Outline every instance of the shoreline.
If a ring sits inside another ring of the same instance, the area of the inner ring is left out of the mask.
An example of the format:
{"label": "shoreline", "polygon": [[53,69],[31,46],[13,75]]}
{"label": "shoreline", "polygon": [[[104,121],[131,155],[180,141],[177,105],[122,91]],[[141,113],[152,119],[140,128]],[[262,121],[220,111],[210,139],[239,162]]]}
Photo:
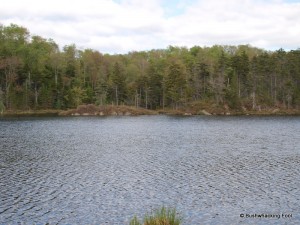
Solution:
{"label": "shoreline", "polygon": [[77,107],[77,109],[61,110],[55,110],[51,109],[47,110],[9,110],[2,113],[0,117],[40,117],[55,116],[59,117],[74,116],[127,116],[152,115],[163,115],[186,116],[197,116],[201,115],[210,116],[300,116],[300,110],[292,109],[279,109],[279,108],[264,110],[257,111],[245,110],[219,110],[200,109],[182,108],[177,110],[171,109],[164,109],[152,110],[123,105],[121,106],[114,106],[108,105],[104,106],[86,105],[82,105]]}

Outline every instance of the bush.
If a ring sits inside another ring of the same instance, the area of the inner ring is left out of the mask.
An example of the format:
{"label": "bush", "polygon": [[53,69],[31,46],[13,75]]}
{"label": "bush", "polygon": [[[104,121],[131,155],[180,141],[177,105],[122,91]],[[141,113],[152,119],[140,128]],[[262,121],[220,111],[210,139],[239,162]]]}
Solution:
{"label": "bush", "polygon": [[143,221],[145,222],[143,223],[141,223],[136,216],[130,221],[130,225],[180,225],[181,221],[181,217],[180,219],[177,214],[176,209],[168,209],[164,207],[160,208],[162,209],[155,210],[153,214],[151,215],[146,214]]}

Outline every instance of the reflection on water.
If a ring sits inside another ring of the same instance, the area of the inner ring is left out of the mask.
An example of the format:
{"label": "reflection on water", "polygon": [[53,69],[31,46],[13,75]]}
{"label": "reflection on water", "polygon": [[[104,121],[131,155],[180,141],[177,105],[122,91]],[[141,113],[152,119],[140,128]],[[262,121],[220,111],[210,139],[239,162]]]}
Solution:
{"label": "reflection on water", "polygon": [[[183,224],[299,224],[300,220],[300,119],[296,117],[186,117],[144,116],[140,117],[81,118],[46,118],[4,119],[0,120],[0,224],[36,223],[65,224],[128,224],[134,213],[140,217],[152,209],[163,205],[177,208],[183,217]],[[246,214],[283,214],[292,214],[292,218],[246,218]],[[244,218],[239,216],[244,213]]]}

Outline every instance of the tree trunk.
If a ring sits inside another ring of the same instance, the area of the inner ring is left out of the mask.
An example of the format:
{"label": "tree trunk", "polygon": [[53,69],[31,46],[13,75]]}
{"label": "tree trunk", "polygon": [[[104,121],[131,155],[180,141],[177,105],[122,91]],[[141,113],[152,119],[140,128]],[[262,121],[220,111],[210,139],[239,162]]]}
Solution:
{"label": "tree trunk", "polygon": [[147,110],[148,106],[148,91],[146,87],[145,92],[145,105],[146,103],[145,107]]}
{"label": "tree trunk", "polygon": [[5,100],[6,104],[5,102],[7,109],[10,109],[9,104],[9,88],[8,75],[9,74],[5,73],[6,75],[5,90]]}
{"label": "tree trunk", "polygon": [[240,81],[240,77],[238,74],[238,96],[240,99],[241,96],[241,92]]}
{"label": "tree trunk", "polygon": [[163,109],[164,111],[165,105],[165,91],[163,87],[163,92],[162,95],[163,93],[162,99],[162,103]]}
{"label": "tree trunk", "polygon": [[39,106],[38,105],[38,96],[37,85],[35,82],[35,107]]}
{"label": "tree trunk", "polygon": [[253,90],[252,97],[252,110],[255,110],[256,108],[256,95],[255,90]]}
{"label": "tree trunk", "polygon": [[277,77],[275,73],[274,82],[274,100],[276,106],[277,104]]}
{"label": "tree trunk", "polygon": [[118,86],[116,86],[116,91],[115,89],[116,94],[115,92],[116,96],[116,105],[118,106],[119,99],[118,98]]}
{"label": "tree trunk", "polygon": [[57,66],[55,69],[55,87],[57,87],[58,81],[58,75]]}

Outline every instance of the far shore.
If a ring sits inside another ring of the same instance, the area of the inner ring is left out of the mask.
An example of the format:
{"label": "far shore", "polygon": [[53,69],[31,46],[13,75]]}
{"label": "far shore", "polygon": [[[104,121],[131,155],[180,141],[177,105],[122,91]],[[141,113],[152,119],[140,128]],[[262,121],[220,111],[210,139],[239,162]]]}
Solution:
{"label": "far shore", "polygon": [[210,108],[211,109],[199,108],[194,108],[164,109],[152,110],[123,105],[119,106],[108,105],[104,106],[97,106],[91,104],[87,105],[83,105],[79,106],[75,109],[61,110],[48,109],[40,110],[8,110],[3,112],[0,116],[5,117],[16,117],[37,116],[35,117],[44,116],[128,116],[151,115],[167,115],[190,116],[198,115],[213,116],[240,116],[244,115],[267,116],[291,116],[289,115],[300,116],[300,110],[292,109],[287,109],[273,108],[261,110],[249,110],[245,109],[239,110],[232,110],[226,109],[226,110]]}

